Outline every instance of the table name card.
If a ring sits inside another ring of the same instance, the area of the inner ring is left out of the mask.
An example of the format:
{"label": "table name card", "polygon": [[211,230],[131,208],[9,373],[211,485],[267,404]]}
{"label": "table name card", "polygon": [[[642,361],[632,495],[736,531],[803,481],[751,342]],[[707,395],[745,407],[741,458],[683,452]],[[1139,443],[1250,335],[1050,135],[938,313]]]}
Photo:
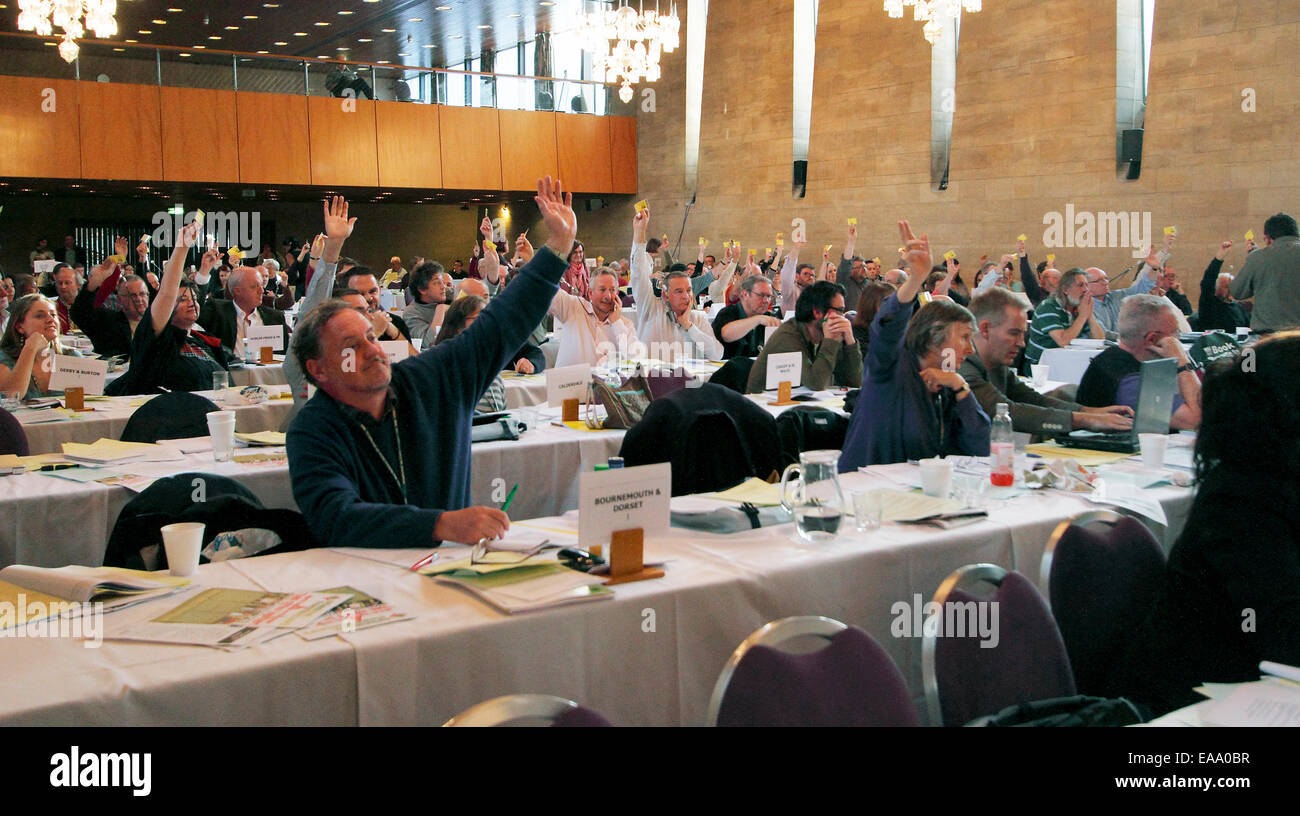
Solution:
{"label": "table name card", "polygon": [[249,326],[245,335],[245,347],[257,351],[264,347],[268,347],[275,351],[284,351],[284,327],[280,325],[268,325],[258,326]]}
{"label": "table name card", "polygon": [[766,390],[776,389],[783,382],[789,382],[792,387],[801,384],[803,352],[786,352],[788,353],[769,354],[767,358],[766,383]]}
{"label": "table name card", "polygon": [[584,472],[579,475],[579,544],[587,549],[594,545],[607,545],[614,531],[639,527],[647,533],[668,528],[670,522],[671,466],[668,462],[629,468]]}
{"label": "table name card", "polygon": [[588,363],[558,368],[547,369],[545,373],[548,405],[552,407],[561,407],[565,398],[576,398],[585,404],[593,369]]}
{"label": "table name card", "polygon": [[54,366],[49,383],[50,390],[65,390],[71,387],[82,387],[86,395],[103,395],[109,364],[107,360],[74,357],[56,354],[52,357]]}
{"label": "table name card", "polygon": [[407,358],[410,354],[410,345],[405,339],[393,341],[379,341],[379,345],[383,348],[388,356],[389,364],[395,364]]}

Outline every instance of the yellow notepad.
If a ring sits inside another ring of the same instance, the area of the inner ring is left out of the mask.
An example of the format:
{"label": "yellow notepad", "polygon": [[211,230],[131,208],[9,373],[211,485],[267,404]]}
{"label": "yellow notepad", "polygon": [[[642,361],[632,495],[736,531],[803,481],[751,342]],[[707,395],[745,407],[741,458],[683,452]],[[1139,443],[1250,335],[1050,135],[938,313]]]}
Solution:
{"label": "yellow notepad", "polygon": [[236,433],[235,437],[252,445],[269,446],[284,446],[286,443],[286,433],[277,431],[261,431],[254,433]]}
{"label": "yellow notepad", "polygon": [[707,498],[738,502],[748,502],[756,506],[775,506],[781,503],[780,484],[771,484],[753,476],[744,482],[725,491],[703,494]]}
{"label": "yellow notepad", "polygon": [[1110,464],[1128,459],[1132,454],[1077,448],[1069,448],[1059,445],[1054,442],[1046,442],[1026,446],[1025,451],[1029,454],[1035,454],[1047,459],[1073,459],[1081,465],[1087,467]]}

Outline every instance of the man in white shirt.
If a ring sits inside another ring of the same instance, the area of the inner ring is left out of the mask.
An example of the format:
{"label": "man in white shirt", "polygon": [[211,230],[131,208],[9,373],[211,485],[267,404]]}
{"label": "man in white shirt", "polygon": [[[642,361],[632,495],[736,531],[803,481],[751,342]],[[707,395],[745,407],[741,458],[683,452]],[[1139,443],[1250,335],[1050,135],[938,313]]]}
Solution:
{"label": "man in white shirt", "polygon": [[684,273],[669,272],[662,285],[662,298],[655,298],[651,281],[652,262],[646,251],[649,210],[645,209],[634,215],[631,280],[638,317],[637,336],[648,345],[651,357],[669,362],[681,359],[704,358],[721,361],[723,350],[721,344],[714,335],[706,312],[691,309],[694,298],[691,278]]}
{"label": "man in white shirt", "polygon": [[557,291],[548,313],[563,324],[555,366],[560,367],[585,363],[598,366],[623,358],[644,356],[644,347],[638,340],[635,328],[630,320],[623,317],[617,277],[608,271],[600,271],[590,278],[591,301],[561,290]]}

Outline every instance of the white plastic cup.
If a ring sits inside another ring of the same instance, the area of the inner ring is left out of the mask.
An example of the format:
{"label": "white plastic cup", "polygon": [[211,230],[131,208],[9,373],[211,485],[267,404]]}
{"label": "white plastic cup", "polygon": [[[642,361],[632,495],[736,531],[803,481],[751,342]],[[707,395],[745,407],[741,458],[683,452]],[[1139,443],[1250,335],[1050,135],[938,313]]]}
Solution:
{"label": "white plastic cup", "polygon": [[227,462],[232,460],[234,447],[235,417],[235,411],[218,411],[206,413],[210,436],[213,443],[213,454],[216,462]]}
{"label": "white plastic cup", "polygon": [[167,558],[171,575],[186,578],[194,573],[198,565],[205,527],[203,523],[190,522],[167,525],[161,528]]}
{"label": "white plastic cup", "polygon": [[873,491],[857,491],[852,494],[852,499],[857,529],[860,533],[878,529],[882,523],[883,509],[883,502],[880,494]]}
{"label": "white plastic cup", "polygon": [[230,382],[229,373],[223,369],[212,373],[212,389],[214,393],[214,401],[219,402],[223,402],[225,397],[225,390],[230,387]]}
{"label": "white plastic cup", "polygon": [[1244,342],[1249,338],[1250,331],[1250,327],[1236,327],[1236,331],[1235,333],[1237,341]]}
{"label": "white plastic cup", "polygon": [[942,499],[946,499],[950,497],[953,472],[953,466],[951,462],[944,459],[934,458],[920,461],[922,488],[925,495]]}
{"label": "white plastic cup", "polygon": [[1158,470],[1163,468],[1168,438],[1166,434],[1158,433],[1139,433],[1141,453],[1144,468],[1151,470]]}
{"label": "white plastic cup", "polygon": [[1049,366],[1044,364],[1033,364],[1031,366],[1033,387],[1037,389],[1045,387],[1049,380]]}

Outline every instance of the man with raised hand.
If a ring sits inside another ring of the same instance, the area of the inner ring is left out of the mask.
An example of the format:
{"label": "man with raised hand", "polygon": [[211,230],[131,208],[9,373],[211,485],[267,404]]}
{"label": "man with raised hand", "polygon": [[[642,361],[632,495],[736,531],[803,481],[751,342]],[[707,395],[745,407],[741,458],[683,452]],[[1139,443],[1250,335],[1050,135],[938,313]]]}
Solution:
{"label": "man with raised hand", "polygon": [[501,295],[490,301],[470,327],[454,339],[391,366],[369,320],[355,308],[339,300],[327,301],[303,317],[296,328],[293,352],[318,391],[294,420],[287,435],[293,495],[318,541],[325,546],[416,547],[445,541],[469,544],[502,536],[510,526],[507,516],[496,508],[470,506],[470,423],[474,407],[507,360],[521,346],[553,298],[578,229],[571,197],[548,177],[539,180],[536,199],[550,238]]}
{"label": "man with raised hand", "polygon": [[[334,196],[323,203],[324,232],[317,235],[309,250],[309,260],[315,264],[315,270],[299,308],[299,314],[304,316],[331,297],[342,248],[355,227],[356,217],[349,217],[349,205],[343,196]],[[283,369],[293,395],[293,407],[282,427],[287,429],[298,412],[308,401],[308,380],[296,355],[289,353],[285,356]]]}
{"label": "man with raised hand", "polygon": [[116,271],[117,264],[109,257],[92,269],[87,285],[78,293],[70,311],[73,320],[93,342],[95,352],[105,357],[130,355],[133,334],[149,308],[149,291],[144,280],[136,275],[123,276],[119,285],[118,309],[95,305],[98,291]]}
{"label": "man with raised hand", "polygon": [[684,273],[670,272],[664,279],[661,298],[654,298],[651,280],[652,264],[646,250],[649,208],[636,212],[633,219],[633,238],[631,255],[633,295],[638,308],[637,337],[650,348],[651,354],[670,363],[677,359],[702,357],[713,360],[722,360],[722,345],[713,334],[707,313],[692,309],[694,298],[691,279]]}

